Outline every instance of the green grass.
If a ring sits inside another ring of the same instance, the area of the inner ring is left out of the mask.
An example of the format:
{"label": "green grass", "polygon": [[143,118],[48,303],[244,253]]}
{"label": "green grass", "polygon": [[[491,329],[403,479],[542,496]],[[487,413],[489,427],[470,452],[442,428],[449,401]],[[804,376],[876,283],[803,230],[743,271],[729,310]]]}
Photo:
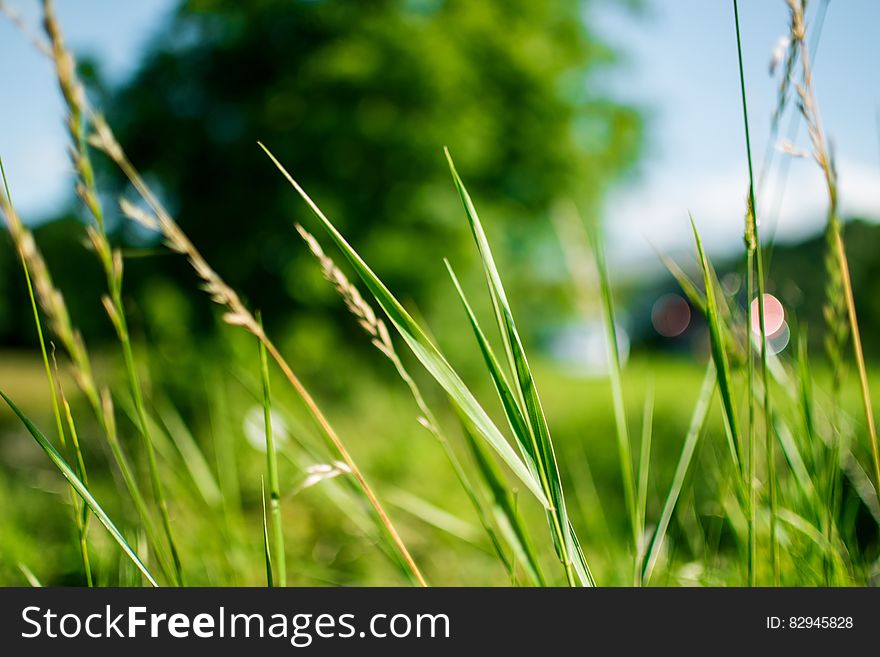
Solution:
{"label": "green grass", "polygon": [[151,585],[158,586],[155,579],[128,543],[123,535],[106,513],[101,505],[94,499],[87,486],[77,475],[58,452],[51,443],[6,394],[0,391],[0,395],[20,420],[62,475],[109,532],[128,558],[133,562]]}
{"label": "green grass", "polygon": [[[117,348],[103,347],[96,369],[29,232],[14,213],[7,188],[0,201],[21,259],[40,348],[24,365],[1,361],[0,376],[11,415],[0,414],[0,494],[7,503],[0,517],[0,582],[113,585],[317,584],[602,585],[862,585],[876,583],[880,553],[877,451],[869,373],[861,349],[841,233],[836,227],[836,178],[825,153],[807,64],[798,91],[829,189],[829,292],[829,344],[827,365],[808,353],[804,336],[782,356],[769,353],[759,304],[759,350],[752,345],[750,300],[764,293],[767,278],[758,228],[737,2],[733,2],[750,189],[745,215],[747,301],[725,294],[692,219],[697,259],[696,276],[665,260],[695,309],[704,316],[707,341],[686,359],[638,353],[626,364],[618,350],[619,301],[597,227],[559,226],[583,312],[601,316],[608,356],[608,376],[591,379],[566,373],[537,348],[529,320],[505,285],[507,268],[524,264],[496,259],[498,219],[483,221],[447,150],[451,195],[457,194],[464,210],[449,218],[472,236],[476,273],[447,261],[451,302],[426,320],[383,281],[383,262],[368,262],[264,145],[259,146],[309,209],[345,271],[302,225],[296,229],[372,350],[341,350],[314,369],[299,367],[310,336],[274,343],[259,318],[201,255],[130,162],[105,121],[88,106],[47,2],[46,27],[66,105],[78,191],[91,222],[86,234],[106,276],[106,295],[96,290],[116,330]],[[211,300],[223,308],[216,340],[191,345],[199,354],[183,393],[164,377],[178,365],[159,345],[133,337],[127,313],[138,300],[123,297],[123,256],[109,241],[87,141],[122,169],[149,210],[124,202],[123,214],[160,234],[195,270]],[[845,379],[844,347],[851,338],[858,378]],[[50,339],[68,355],[61,368],[50,367]],[[37,427],[53,422],[58,435],[54,442]],[[577,234],[590,235],[590,246],[565,243]],[[792,26],[802,19],[802,5],[793,2]],[[442,332],[435,336],[429,327],[440,314]],[[642,426],[637,453],[629,434]],[[423,266],[413,245],[413,267]],[[92,515],[107,531],[95,530]]]}

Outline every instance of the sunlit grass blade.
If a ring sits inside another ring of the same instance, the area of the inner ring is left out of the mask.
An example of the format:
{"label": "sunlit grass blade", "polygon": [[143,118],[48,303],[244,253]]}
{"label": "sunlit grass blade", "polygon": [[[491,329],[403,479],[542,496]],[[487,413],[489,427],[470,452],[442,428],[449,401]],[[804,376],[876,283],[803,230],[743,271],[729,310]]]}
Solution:
{"label": "sunlit grass blade", "polygon": [[660,554],[672,516],[681,493],[700,436],[707,419],[712,397],[716,386],[716,369],[710,362],[705,374],[696,405],[694,409],[670,489],[666,497],[659,521],[652,538],[644,563],[641,580],[645,584],[649,583]]}
{"label": "sunlit grass blade", "polygon": [[741,35],[737,0],[733,1],[744,130],[749,182],[746,218],[745,239],[747,251],[747,341],[747,357],[749,396],[749,470],[748,484],[751,497],[751,535],[750,584],[756,585],[755,555],[756,537],[755,531],[756,499],[755,479],[757,475],[755,468],[757,454],[755,408],[757,401],[751,391],[754,386],[754,365],[752,357],[753,343],[751,338],[752,324],[752,301],[757,287],[761,374],[763,386],[762,405],[764,418],[765,440],[765,455],[767,463],[767,476],[770,499],[770,545],[773,580],[775,586],[780,586],[780,573],[776,532],[777,489],[773,433],[771,425],[770,393],[767,357],[768,353],[764,303],[765,282],[763,259],[757,215],[755,181],[753,169]]}
{"label": "sunlit grass blade", "polygon": [[511,563],[503,548],[495,527],[482,499],[460,461],[448,437],[444,431],[418,385],[409,372],[398,354],[386,325],[346,275],[324,251],[318,240],[300,225],[296,224],[296,229],[317,261],[326,280],[331,283],[344,302],[348,311],[357,321],[360,327],[371,339],[371,344],[391,363],[399,378],[403,381],[419,411],[418,423],[437,440],[444,452],[463,489],[474,508],[480,522],[499,558],[510,572]]}
{"label": "sunlit grass blade", "polygon": [[71,484],[78,494],[108,531],[124,552],[151,585],[158,586],[156,581],[126,540],[122,534],[87,488],[46,437],[41,432],[4,392],[0,391],[0,395],[9,406],[67,481]]}
{"label": "sunlit grass blade", "polygon": [[531,438],[528,426],[515,396],[485,334],[482,330],[468,300],[450,263],[446,259],[445,262],[448,272],[466,313],[505,413],[524,460],[535,478],[539,478],[536,462],[537,458]]}
{"label": "sunlit grass blade", "polygon": [[528,420],[529,435],[541,485],[552,504],[548,518],[557,553],[565,568],[570,583],[574,583],[572,568],[576,571],[582,584],[588,584],[588,566],[576,547],[567,513],[560,474],[549,430],[534,380],[490,246],[470,196],[457,172],[447,148],[445,153],[455,185],[463,204],[481,259],[494,310],[499,331],[503,339],[511,370],[518,385],[517,391],[524,417]]}
{"label": "sunlit grass blade", "polygon": [[[513,393],[488,341],[484,334],[450,263],[445,261],[447,269],[467,315],[500,399],[507,418],[525,461],[535,477],[539,477],[529,438],[529,431]],[[520,560],[525,564],[533,581],[544,581],[524,530],[513,510],[513,506],[502,483],[501,476],[478,445],[474,442],[472,432],[465,425],[465,431],[473,454],[484,480],[488,483],[493,496],[497,515],[501,511],[501,517],[499,523]]]}
{"label": "sunlit grass blade", "polygon": [[498,270],[484,230],[467,190],[458,173],[447,148],[446,156],[455,186],[461,198],[479,252],[491,298],[499,331],[502,335],[510,366],[516,380],[523,413],[528,420],[529,434],[542,488],[552,504],[548,517],[556,550],[565,568],[569,583],[574,583],[572,568],[576,571],[582,584],[589,584],[589,569],[572,533],[562,489],[562,483],[550,433],[535,383]]}
{"label": "sunlit grass blade", "polygon": [[337,246],[341,250],[412,352],[441,387],[446,391],[454,405],[468,417],[481,437],[489,443],[511,470],[526,486],[544,506],[550,507],[551,503],[541,486],[470,391],[433,343],[410,315],[336,228],[281,164],[264,145],[260,145],[270,159],[308,205]]}
{"label": "sunlit grass blade", "polygon": [[700,266],[703,272],[706,300],[706,316],[709,327],[712,354],[724,411],[724,416],[732,461],[741,477],[745,476],[744,466],[745,462],[739,425],[733,393],[732,381],[726,346],[718,313],[714,283],[709,264],[696,226],[691,218]]}

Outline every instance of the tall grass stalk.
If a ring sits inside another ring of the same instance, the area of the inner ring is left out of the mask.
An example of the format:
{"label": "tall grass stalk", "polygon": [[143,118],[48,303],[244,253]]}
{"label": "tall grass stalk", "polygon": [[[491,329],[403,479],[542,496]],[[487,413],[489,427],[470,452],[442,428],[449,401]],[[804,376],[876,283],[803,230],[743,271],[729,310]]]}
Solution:
{"label": "tall grass stalk", "polygon": [[[51,406],[60,445],[64,450],[66,442],[65,432],[58,399],[60,381],[57,377],[57,367],[54,376],[50,363],[42,324],[30,272],[24,252],[19,247],[19,256],[25,279],[29,301],[33,317],[45,373],[49,389]],[[70,493],[84,573],[89,587],[93,585],[87,541],[87,513],[80,513],[75,489],[71,485]],[[13,209],[12,198],[2,158],[0,158],[0,174],[9,208]],[[74,445],[81,469],[81,476],[84,476],[84,466],[78,443],[74,438]],[[65,401],[65,407],[69,415],[69,409]],[[70,425],[73,430],[71,417]]]}
{"label": "tall grass stalk", "polygon": [[[551,504],[547,514],[557,554],[564,568],[570,585],[576,585],[575,574],[582,585],[593,585],[592,575],[568,515],[561,477],[553,443],[538,392],[516,324],[489,243],[470,196],[457,172],[449,151],[444,149],[454,182],[464,207],[481,260],[496,319],[497,328],[502,337],[510,371],[516,384],[515,400],[519,405],[519,411],[527,422],[527,435],[519,435],[518,441],[524,458],[536,470],[544,493]],[[495,377],[496,385],[504,377]],[[491,358],[486,363],[491,366]]]}
{"label": "tall grass stalk", "polygon": [[138,427],[147,461],[151,485],[174,566],[175,583],[182,586],[185,581],[178,548],[172,530],[169,510],[163,483],[159,474],[154,445],[150,432],[144,400],[122,297],[123,264],[121,253],[112,249],[107,235],[102,207],[99,199],[87,143],[85,118],[88,110],[85,99],[85,90],[77,75],[75,59],[66,47],[61,30],[55,15],[53,0],[43,0],[43,22],[45,31],[50,41],[57,79],[68,110],[67,127],[72,142],[71,159],[78,178],[76,191],[95,221],[97,229],[89,228],[88,234],[106,276],[109,293],[102,300],[120,341],[130,391],[137,411]]}
{"label": "tall grass stalk", "polygon": [[[75,494],[72,499],[78,536],[80,552],[83,562],[84,570],[88,587],[93,587],[93,579],[87,542],[88,531],[90,515],[89,508],[86,504],[79,504]],[[77,429],[70,406],[64,392],[57,367],[55,362],[55,376],[58,383],[61,401],[64,408],[66,421],[76,462],[77,475],[87,488],[89,484],[84,459],[80,446]]]}
{"label": "tall grass stalk", "polygon": [[[325,278],[333,285],[348,309],[371,339],[371,343],[393,366],[400,379],[404,382],[420,413],[418,421],[440,444],[472,506],[497,555],[510,573],[514,573],[514,564],[505,553],[501,540],[490,519],[488,511],[447,436],[427,403],[421,390],[400,359],[384,321],[377,316],[374,310],[344,273],[325,252],[316,238],[297,223],[295,228],[317,261]],[[537,584],[543,584],[544,580],[527,537],[527,531],[518,518],[509,514],[507,505],[498,502],[492,473],[480,467],[485,483],[496,498],[496,509],[502,514],[501,527],[507,525],[516,530],[511,533],[505,532],[513,551],[521,560],[530,580]]]}
{"label": "tall grass stalk", "polygon": [[268,522],[265,489],[265,482],[261,476],[262,526],[263,545],[267,580],[267,586],[272,589],[275,585],[274,572],[272,561],[270,542],[268,527]]}
{"label": "tall grass stalk", "polygon": [[534,386],[493,261],[480,224],[466,191],[458,178],[450,159],[450,167],[478,245],[498,318],[505,326],[498,326],[516,353],[515,372],[531,423],[529,436],[514,434],[523,459],[518,457],[500,431],[470,391],[427,335],[283,166],[265,146],[259,144],[273,163],[306,203],[354,268],[412,352],[447,393],[459,413],[472,429],[490,444],[546,509],[556,550],[571,585],[575,582],[575,575],[584,585],[592,585],[592,579],[585,558],[566,514],[552,446]]}
{"label": "tall grass stalk", "polygon": [[74,379],[89,403],[106,439],[115,463],[121,475],[151,544],[156,552],[165,575],[173,581],[173,570],[140,488],[129,460],[118,439],[112,400],[106,388],[99,388],[94,376],[89,353],[80,333],[73,325],[63,296],[55,286],[45,261],[36,244],[32,234],[24,225],[4,193],[0,193],[0,206],[5,216],[13,242],[24,258],[31,276],[36,297],[46,317],[48,327],[64,348],[71,360]]}
{"label": "tall grass stalk", "polygon": [[[791,83],[796,64],[798,48],[793,48],[789,45],[780,84],[779,95],[771,123],[771,133],[767,143],[763,164],[758,179],[758,193],[760,197],[762,188],[768,178],[774,155],[779,150],[778,137],[779,123],[789,100]],[[779,226],[780,213],[788,182],[792,157],[783,157],[777,172],[777,190],[768,211],[764,209],[763,216],[774,223],[768,227],[769,238],[765,238],[765,263],[769,272],[773,250],[775,233]],[[811,41],[809,49],[811,61],[815,64],[817,58],[830,0],[822,0],[816,15],[813,19]],[[784,144],[794,144],[797,140],[802,114],[794,111],[790,118]]]}
{"label": "tall grass stalk", "polygon": [[345,445],[301,381],[237,294],[209,265],[157,198],[127,157],[104,119],[93,112],[91,116],[95,132],[91,139],[92,145],[104,152],[125,175],[150,209],[149,213],[124,201],[120,202],[122,210],[127,217],[161,233],[170,249],[185,256],[196,273],[203,280],[203,288],[214,302],[226,309],[224,322],[243,328],[260,341],[305,405],[324,436],[331,442],[349,468],[358,485],[377,515],[414,578],[422,586],[428,585],[392,522]]}
{"label": "tall grass stalk", "polygon": [[[803,83],[796,87],[800,102],[800,109],[805,119],[813,148],[813,156],[823,173],[829,196],[829,206],[827,222],[829,285],[827,289],[827,305],[826,319],[831,336],[831,350],[840,350],[845,339],[845,324],[851,336],[867,430],[873,462],[875,491],[880,501],[880,447],[873,412],[870,391],[843,235],[843,227],[838,210],[838,197],[837,176],[824,131],[815,94],[809,53],[806,40],[805,0],[787,0],[790,10],[792,44],[799,49]],[[845,315],[841,317],[841,305]]]}
{"label": "tall grass stalk", "polygon": [[31,278],[36,297],[47,319],[48,327],[64,348],[72,362],[74,379],[91,407],[105,435],[113,457],[152,545],[156,551],[165,574],[171,579],[173,575],[145,501],[128,459],[119,442],[116,430],[112,400],[107,389],[99,389],[93,375],[90,356],[80,333],[74,328],[63,296],[55,286],[45,261],[36,244],[32,233],[25,227],[5,193],[0,193],[0,208],[3,212],[14,244],[24,260]]}
{"label": "tall grass stalk", "polygon": [[757,287],[761,377],[765,439],[765,453],[770,499],[770,550],[774,585],[780,585],[779,557],[776,534],[777,502],[775,456],[771,418],[764,302],[765,288],[763,257],[759,234],[755,190],[745,79],[744,74],[738,0],[733,1],[744,131],[749,181],[745,236],[747,252],[747,366],[749,395],[749,453],[748,480],[750,519],[749,528],[749,579],[751,587],[757,585],[757,510],[756,473],[757,453],[755,406],[755,381],[753,355],[752,316],[752,307]]}

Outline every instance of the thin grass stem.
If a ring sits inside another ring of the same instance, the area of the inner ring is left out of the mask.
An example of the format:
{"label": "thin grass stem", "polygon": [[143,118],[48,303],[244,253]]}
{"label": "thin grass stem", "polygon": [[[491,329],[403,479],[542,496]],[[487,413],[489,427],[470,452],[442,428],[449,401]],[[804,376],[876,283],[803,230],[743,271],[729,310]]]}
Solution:
{"label": "thin grass stem", "polygon": [[[271,395],[268,364],[265,345],[258,341],[260,358],[260,369],[262,388],[262,401],[264,416],[266,445],[267,471],[270,499],[269,505],[273,532],[277,564],[277,582],[280,587],[286,587],[286,564],[283,527],[281,511],[281,499],[276,450],[272,424]],[[256,319],[262,330],[261,316],[257,312]]]}

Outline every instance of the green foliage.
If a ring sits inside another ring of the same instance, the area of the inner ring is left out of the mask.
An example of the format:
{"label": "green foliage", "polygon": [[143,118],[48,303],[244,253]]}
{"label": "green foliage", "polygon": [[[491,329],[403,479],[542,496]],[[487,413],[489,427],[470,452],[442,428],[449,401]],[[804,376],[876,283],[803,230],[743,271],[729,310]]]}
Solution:
{"label": "green foliage", "polygon": [[[385,280],[404,297],[433,301],[441,278],[432,268],[411,268],[411,245],[417,240],[428,263],[466,254],[466,235],[452,218],[453,203],[441,150],[447,144],[457,155],[460,169],[481,199],[484,215],[503,218],[510,234],[530,237],[497,247],[529,262],[540,217],[560,198],[572,198],[593,209],[607,184],[635,159],[640,141],[640,120],[634,110],[606,98],[594,75],[612,64],[616,54],[599,40],[582,17],[588,3],[443,0],[386,0],[365,2],[265,0],[186,0],[180,6],[133,79],[101,100],[134,165],[160,183],[161,196],[208,260],[255,307],[263,309],[270,329],[287,313],[327,298],[314,292],[321,284],[306,275],[310,263],[290,236],[290,222],[300,210],[265,173],[253,144],[259,138],[293,171],[369,260],[382,262]],[[175,281],[190,280],[184,264],[168,258],[153,258],[126,272],[129,289],[138,292],[143,277],[170,276]],[[129,229],[128,243],[144,247],[143,235]],[[199,314],[203,328],[209,318]]]}

